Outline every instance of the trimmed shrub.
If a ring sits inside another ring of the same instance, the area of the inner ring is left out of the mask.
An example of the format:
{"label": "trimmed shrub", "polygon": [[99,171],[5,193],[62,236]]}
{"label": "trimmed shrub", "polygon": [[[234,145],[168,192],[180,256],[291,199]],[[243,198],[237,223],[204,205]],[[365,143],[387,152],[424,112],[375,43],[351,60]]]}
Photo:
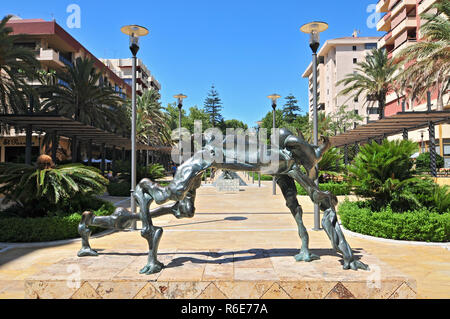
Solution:
{"label": "trimmed shrub", "polygon": [[[272,181],[273,179],[274,178],[270,175],[267,175],[261,174],[261,181]],[[258,173],[254,173],[250,173],[249,176],[252,177],[252,174],[254,174],[254,178],[256,182],[258,179]]]}
{"label": "trimmed shrub", "polygon": [[123,197],[130,196],[131,184],[127,182],[110,182],[110,183],[107,188],[108,194],[111,196],[116,196]]}
{"label": "trimmed shrub", "polygon": [[[0,242],[39,242],[52,241],[76,238],[79,237],[78,230],[78,225],[81,220],[81,213],[76,212],[68,216],[58,216],[34,218],[6,217],[0,219]],[[115,208],[110,202],[104,202],[104,204],[98,209],[94,211],[94,214],[98,216],[106,216],[110,215],[114,212]],[[104,229],[93,227],[92,230],[94,234]]]}
{"label": "trimmed shrub", "polygon": [[422,209],[400,213],[393,212],[390,207],[385,208],[377,212],[371,210],[369,202],[352,202],[346,201],[339,206],[339,213],[342,224],[348,230],[367,235],[390,239],[413,241],[438,242],[446,242],[450,241],[450,210],[442,214],[422,208]]}
{"label": "trimmed shrub", "polygon": [[[337,196],[348,195],[349,195],[351,191],[351,186],[347,183],[336,183],[331,182],[327,183],[319,184],[319,186],[320,190],[324,191],[328,191],[332,193]],[[306,191],[297,183],[296,182],[298,196],[299,195],[307,195]]]}

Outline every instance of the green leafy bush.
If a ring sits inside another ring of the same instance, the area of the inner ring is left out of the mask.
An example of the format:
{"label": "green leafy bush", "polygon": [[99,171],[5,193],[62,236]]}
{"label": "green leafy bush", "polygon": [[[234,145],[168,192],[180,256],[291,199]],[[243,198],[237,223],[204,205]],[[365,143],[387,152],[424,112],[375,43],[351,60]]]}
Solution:
{"label": "green leafy bush", "polygon": [[376,212],[371,211],[370,203],[366,202],[352,202],[346,201],[339,206],[339,213],[342,224],[346,229],[359,233],[372,236],[391,239],[413,241],[440,242],[450,242],[450,210],[442,214],[422,208],[418,210],[396,213],[389,207]]}
{"label": "green leafy bush", "polygon": [[388,205],[400,210],[409,209],[410,205],[415,205],[418,203],[410,192],[405,191],[407,186],[420,180],[413,176],[411,155],[417,151],[418,145],[412,141],[402,140],[388,141],[386,138],[380,145],[374,141],[363,146],[349,169],[350,174],[349,181],[353,187],[356,194],[373,199],[374,208],[379,209]]}
{"label": "green leafy bush", "polygon": [[330,179],[331,177],[335,176],[339,176],[339,172],[344,171],[345,167],[343,157],[341,153],[338,148],[332,148],[323,154],[322,160],[318,163],[319,169],[319,182],[323,183]]}
{"label": "green leafy bush", "polygon": [[[327,183],[319,184],[319,186],[320,190],[324,191],[328,191],[337,196],[348,195],[351,193],[351,188],[349,184],[344,182],[345,183],[336,183],[331,182]],[[297,183],[296,182],[297,191],[298,195],[307,195],[306,191]]]}
{"label": "green leafy bush", "polygon": [[[152,164],[147,167],[138,165],[136,171],[136,177],[138,181],[142,180],[144,178],[148,178],[154,181],[161,178],[165,176],[165,168],[160,164]],[[119,179],[126,181],[131,182],[131,161],[116,161],[115,166],[115,172],[119,174]]]}
{"label": "green leafy bush", "polygon": [[122,182],[110,182],[110,183],[107,188],[108,193],[110,196],[114,196],[125,197],[130,196],[131,185],[130,183],[125,181],[120,181]]}
{"label": "green leafy bush", "polygon": [[[0,218],[0,242],[39,242],[52,241],[75,238],[79,237],[78,230],[78,225],[81,220],[81,211],[67,216],[57,216],[33,218],[7,217]],[[115,208],[111,203],[103,201],[103,203],[98,209],[94,211],[94,214],[98,216],[106,216],[110,215],[114,212]],[[103,229],[92,227],[93,233],[97,233]]]}
{"label": "green leafy bush", "polygon": [[14,202],[20,207],[22,211],[21,215],[28,214],[28,216],[45,216],[47,213],[67,209],[70,204],[74,199],[79,200],[83,197],[90,197],[94,195],[102,194],[106,191],[107,179],[103,177],[97,169],[79,164],[74,164],[59,166],[53,168],[41,169],[30,165],[9,163],[0,163],[0,193],[6,195],[2,203]]}
{"label": "green leafy bush", "polygon": [[[416,162],[416,171],[421,173],[430,172],[431,168],[430,152],[425,152],[427,153],[422,153],[417,157]],[[436,154],[436,167],[437,169],[445,167],[444,166],[444,159],[438,154]]]}
{"label": "green leafy bush", "polygon": [[[274,178],[270,175],[267,175],[261,174],[261,181],[272,181],[273,179]],[[254,177],[255,181],[259,180],[258,179],[258,173],[252,172],[249,174],[251,178],[253,173]]]}

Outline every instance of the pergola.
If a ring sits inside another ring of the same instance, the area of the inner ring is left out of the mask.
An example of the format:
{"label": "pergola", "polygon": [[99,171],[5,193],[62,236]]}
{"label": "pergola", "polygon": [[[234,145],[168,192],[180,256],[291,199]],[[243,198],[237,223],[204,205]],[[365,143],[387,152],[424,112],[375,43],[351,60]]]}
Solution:
{"label": "pergola", "polygon": [[345,161],[348,162],[347,157],[347,146],[353,144],[361,144],[399,134],[403,134],[403,139],[408,139],[408,132],[414,130],[428,127],[430,139],[431,175],[437,177],[436,166],[435,133],[435,125],[446,123],[450,123],[450,111],[436,111],[426,110],[428,111],[410,112],[401,112],[391,116],[359,126],[354,129],[330,138],[332,145],[336,147],[344,147]]}
{"label": "pergola", "polygon": [[[88,164],[92,165],[92,144],[101,145],[102,163],[104,168],[106,147],[110,147],[113,151],[113,162],[116,158],[116,149],[122,149],[122,157],[124,157],[125,150],[131,150],[131,138],[129,137],[106,131],[100,129],[60,115],[42,114],[28,114],[20,115],[8,114],[6,115],[0,115],[0,122],[19,128],[31,128],[32,130],[44,132],[51,135],[53,139],[51,144],[56,145],[58,142],[58,136],[62,136],[70,138],[75,142],[72,145],[72,154],[76,154],[76,148],[79,141],[87,143],[88,147]],[[141,143],[137,143],[137,150],[142,151],[153,151],[165,154],[170,153],[172,147],[152,146],[146,145]],[[27,139],[26,147],[31,150],[31,135]],[[52,147],[52,158],[56,162],[56,148]],[[76,162],[76,155],[72,160]]]}

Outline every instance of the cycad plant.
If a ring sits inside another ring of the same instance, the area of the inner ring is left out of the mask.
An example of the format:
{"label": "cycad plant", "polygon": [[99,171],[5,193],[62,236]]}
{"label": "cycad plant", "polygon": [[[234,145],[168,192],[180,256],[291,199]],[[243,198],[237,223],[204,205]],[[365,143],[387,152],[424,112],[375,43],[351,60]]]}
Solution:
{"label": "cycad plant", "polygon": [[65,201],[69,200],[79,195],[84,196],[100,194],[105,193],[108,182],[97,169],[79,164],[72,164],[53,167],[51,165],[44,167],[37,167],[25,164],[5,163],[0,163],[0,191],[5,197],[2,202],[6,204],[13,202],[31,215],[36,216],[44,215],[54,210]]}
{"label": "cycad plant", "polygon": [[10,20],[11,16],[7,16],[1,20],[0,25],[0,111],[4,114],[15,113],[25,113],[27,110],[29,97],[33,92],[27,83],[27,79],[30,79],[34,77],[40,65],[35,56],[32,50],[14,45],[14,43],[17,39],[17,36],[11,34],[13,30],[5,25]]}
{"label": "cycad plant", "polygon": [[416,198],[406,191],[409,184],[418,180],[413,175],[413,163],[410,157],[416,152],[418,148],[417,143],[405,140],[388,141],[387,139],[380,144],[373,142],[365,145],[361,148],[359,153],[355,158],[353,163],[349,168],[350,175],[349,180],[356,194],[371,198],[376,209],[390,205],[394,205],[401,209],[408,209],[408,207],[401,207],[397,204],[403,201],[407,203],[418,204]]}
{"label": "cycad plant", "polygon": [[325,152],[321,160],[318,165],[319,167],[319,177],[324,177],[325,175],[332,176],[338,176],[340,172],[342,172],[345,168],[343,160],[343,157],[338,148],[332,148]]}
{"label": "cycad plant", "polygon": [[425,21],[420,30],[420,40],[402,50],[399,55],[402,59],[403,70],[398,77],[398,81],[403,91],[408,92],[413,104],[415,99],[422,99],[427,91],[434,89],[438,91],[437,104],[438,110],[443,110],[443,108],[449,101],[444,101],[445,92],[449,91],[450,81],[450,23],[449,19],[450,15],[450,0],[438,0],[432,7],[436,13],[422,13],[421,18]]}
{"label": "cycad plant", "polygon": [[388,58],[387,50],[381,49],[374,49],[366,56],[366,60],[357,64],[358,66],[355,73],[349,74],[343,79],[338,81],[337,85],[344,84],[344,89],[338,94],[343,95],[347,95],[351,94],[352,97],[359,98],[362,94],[366,94],[366,103],[368,103],[370,107],[373,107],[374,103],[378,101],[378,110],[380,119],[384,118],[384,111],[386,104],[386,96],[390,91],[395,92],[396,89],[394,81],[398,65]]}

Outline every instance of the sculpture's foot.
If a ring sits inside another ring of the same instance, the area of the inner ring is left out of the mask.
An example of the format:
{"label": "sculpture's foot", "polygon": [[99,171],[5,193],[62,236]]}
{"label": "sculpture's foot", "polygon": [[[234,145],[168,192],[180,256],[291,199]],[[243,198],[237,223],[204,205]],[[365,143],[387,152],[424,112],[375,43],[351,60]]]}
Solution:
{"label": "sculpture's foot", "polygon": [[157,261],[156,262],[152,262],[147,264],[145,267],[140,270],[140,274],[144,274],[149,275],[153,274],[158,273],[164,268],[164,266],[161,262]]}
{"label": "sculpture's foot", "polygon": [[98,256],[98,252],[90,248],[83,248],[78,252],[77,256],[80,257],[93,257]]}
{"label": "sculpture's foot", "polygon": [[316,255],[309,252],[310,251],[305,251],[301,250],[299,254],[295,255],[295,260],[299,262],[302,261],[306,262],[310,262],[314,260],[319,260],[320,258],[320,257]]}
{"label": "sculpture's foot", "polygon": [[351,260],[353,261],[344,261],[343,269],[346,270],[350,269],[355,270],[361,269],[364,270],[368,271],[370,270],[369,266],[365,264],[360,261],[356,260]]}

